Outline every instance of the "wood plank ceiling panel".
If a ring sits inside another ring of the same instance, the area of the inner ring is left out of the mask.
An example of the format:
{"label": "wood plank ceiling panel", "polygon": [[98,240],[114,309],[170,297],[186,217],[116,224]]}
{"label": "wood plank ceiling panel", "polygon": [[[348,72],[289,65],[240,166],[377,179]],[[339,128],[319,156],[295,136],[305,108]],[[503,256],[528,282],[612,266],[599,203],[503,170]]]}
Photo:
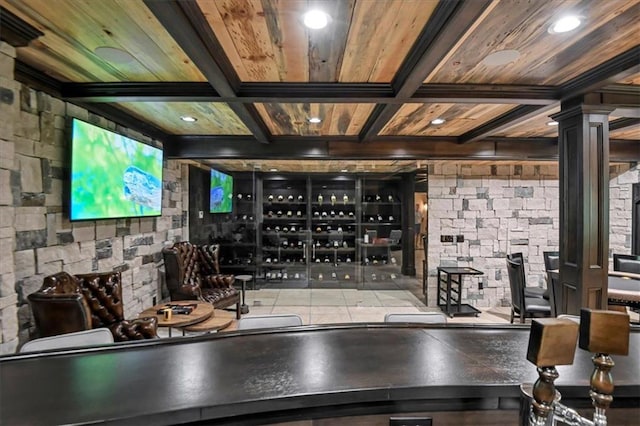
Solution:
{"label": "wood plank ceiling panel", "polygon": [[610,139],[615,139],[640,140],[640,124],[638,124],[621,129],[617,130],[610,131],[609,135]]}
{"label": "wood plank ceiling panel", "polygon": [[[255,170],[261,172],[268,172],[272,169],[277,169],[277,172],[315,173],[319,172],[326,173],[363,173],[367,172],[376,173],[389,173],[408,172],[416,169],[418,163],[414,160],[381,160],[355,161],[311,160],[274,160],[246,159],[241,160],[212,160],[203,162],[211,167],[221,169],[232,172],[251,172]],[[347,170],[347,172],[342,172],[342,170]]]}
{"label": "wood plank ceiling panel", "polygon": [[[466,40],[430,75],[425,79],[425,83],[543,84],[559,85],[637,45],[640,37],[640,0],[619,0],[603,1],[581,0],[572,1],[554,0],[537,1],[523,0],[501,0]],[[551,34],[548,30],[553,20],[570,13],[584,16],[583,24],[577,29],[563,34]],[[500,50],[517,50],[521,54],[518,58],[507,65],[493,66],[484,65],[482,61],[487,55]]]}
{"label": "wood plank ceiling panel", "polygon": [[[428,104],[409,103],[404,105],[381,131],[381,135],[430,136],[458,136],[479,126],[516,107],[511,104]],[[437,125],[431,124],[432,119],[441,118],[446,120],[445,124]]]}
{"label": "wood plank ceiling panel", "polygon": [[359,0],[356,4],[346,46],[343,62],[340,73],[340,82],[363,82],[382,83],[391,82],[402,62],[429,19],[439,1],[433,0],[410,0],[406,1],[392,0]]}
{"label": "wood plank ceiling panel", "polygon": [[619,82],[621,84],[640,85],[640,73],[627,77]]}
{"label": "wood plank ceiling panel", "polygon": [[[124,102],[115,104],[142,120],[150,123],[170,134],[209,135],[247,135],[251,133],[226,103],[188,102]],[[198,120],[192,123],[181,120],[181,116],[192,116]]]}
{"label": "wood plank ceiling panel", "polygon": [[[277,104],[270,103],[266,104],[256,104],[256,108],[272,134],[277,135],[295,135],[310,136],[333,135],[357,135],[374,107],[374,104],[317,104],[299,103]],[[312,117],[318,117],[323,121],[320,123],[311,123],[307,120]]]}
{"label": "wood plank ceiling panel", "polygon": [[[18,59],[62,81],[83,82],[153,81],[205,81],[204,77],[140,0],[120,0],[102,1],[80,0],[0,0],[0,5],[42,31],[44,35],[27,46],[17,49]],[[120,49],[130,54],[130,62],[120,63],[107,61],[93,52],[98,47],[110,47]]]}
{"label": "wood plank ceiling panel", "polygon": [[496,133],[491,136],[504,137],[524,138],[535,137],[558,137],[558,126],[546,124],[554,121],[548,116],[560,112],[560,106],[551,110],[533,117],[518,124],[512,127],[508,128]]}
{"label": "wood plank ceiling panel", "polygon": [[[241,81],[246,82],[391,82],[397,70],[436,6],[438,0],[319,0],[311,2],[304,0],[222,0],[216,1],[198,0],[199,6],[224,49]],[[311,8],[322,10],[330,16],[330,23],[326,28],[315,30],[305,28],[302,15]]]}

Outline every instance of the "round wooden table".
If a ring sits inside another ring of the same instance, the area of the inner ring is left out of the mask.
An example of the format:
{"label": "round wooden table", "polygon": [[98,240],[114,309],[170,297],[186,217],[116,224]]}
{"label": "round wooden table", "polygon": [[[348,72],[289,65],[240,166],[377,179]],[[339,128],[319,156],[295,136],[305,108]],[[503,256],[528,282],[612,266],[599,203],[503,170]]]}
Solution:
{"label": "round wooden table", "polygon": [[193,332],[208,332],[221,330],[228,327],[233,321],[235,317],[235,313],[219,309],[216,309],[211,317],[205,320],[188,326],[182,327],[183,333],[186,331]]}
{"label": "round wooden table", "polygon": [[[147,309],[138,315],[139,318],[148,317],[156,317],[158,322],[158,327],[169,327],[169,337],[171,337],[171,331],[172,327],[179,328],[192,325],[206,320],[213,315],[214,311],[213,305],[207,302],[193,301],[172,301],[167,303],[159,304]],[[165,319],[164,313],[157,313],[159,310],[167,308],[168,305],[175,305],[194,306],[193,311],[189,314],[172,314],[171,319]]]}

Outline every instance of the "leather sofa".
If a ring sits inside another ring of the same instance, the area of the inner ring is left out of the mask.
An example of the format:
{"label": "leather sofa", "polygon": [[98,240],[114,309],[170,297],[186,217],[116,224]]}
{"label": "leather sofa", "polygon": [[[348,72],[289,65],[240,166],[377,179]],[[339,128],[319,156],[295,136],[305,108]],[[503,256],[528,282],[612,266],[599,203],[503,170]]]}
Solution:
{"label": "leather sofa", "polygon": [[60,272],[46,277],[41,288],[28,296],[39,337],[43,337],[103,327],[108,328],[116,341],[142,340],[157,337],[157,319],[153,317],[141,319],[124,320],[121,273],[117,272],[96,273],[73,275],[66,272]]}
{"label": "leather sofa", "polygon": [[165,264],[166,283],[172,301],[181,300],[198,300],[211,303],[215,308],[221,309],[235,304],[236,316],[239,320],[241,316],[240,305],[240,294],[233,285],[235,281],[233,275],[220,275],[218,257],[219,245],[197,245],[186,242],[179,242],[170,247],[165,247],[162,252]]}

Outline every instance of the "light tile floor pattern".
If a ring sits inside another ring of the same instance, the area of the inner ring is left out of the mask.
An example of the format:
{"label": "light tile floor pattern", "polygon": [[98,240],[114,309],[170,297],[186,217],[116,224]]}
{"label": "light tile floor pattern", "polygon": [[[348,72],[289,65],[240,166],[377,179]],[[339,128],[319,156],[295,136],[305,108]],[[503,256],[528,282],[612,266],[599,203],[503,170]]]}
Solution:
{"label": "light tile floor pattern", "polygon": [[[246,291],[246,303],[249,307],[249,313],[242,316],[249,316],[275,314],[298,314],[305,324],[356,323],[365,322],[383,322],[386,313],[398,313],[441,312],[436,308],[426,307],[423,302],[408,290],[302,289],[261,289]],[[484,309],[478,317],[473,316],[449,318],[447,323],[467,323],[484,324],[509,323],[510,308],[499,308]],[[168,329],[160,328],[157,333],[161,337],[168,337]],[[183,331],[173,328],[172,336],[181,336]],[[232,331],[236,329],[235,322],[223,331]],[[200,333],[187,333],[187,335],[196,335]]]}
{"label": "light tile floor pattern", "polygon": [[[321,324],[371,322],[383,322],[386,313],[441,312],[439,308],[425,306],[424,299],[418,298],[422,285],[421,267],[424,254],[423,250],[416,250],[417,277],[406,282],[411,290],[368,290],[346,289],[275,289],[265,288],[254,290],[246,290],[246,303],[249,307],[249,313],[243,316],[277,314],[298,314],[302,319],[304,324]],[[448,319],[448,323],[490,324],[510,324],[510,307],[495,307],[493,308],[480,308],[481,313],[477,316],[459,316]],[[160,328],[158,334],[165,338],[168,334],[167,329]],[[236,329],[235,322],[223,331],[231,331]],[[182,335],[181,330],[173,330],[173,337]],[[631,313],[632,321],[638,321],[638,314]],[[532,319],[527,319],[526,324],[530,323]],[[197,333],[186,333],[191,336]]]}
{"label": "light tile floor pattern", "polygon": [[[315,324],[357,322],[382,322],[386,313],[412,313],[434,311],[439,313],[439,309],[426,307],[423,301],[419,299],[411,292],[407,290],[391,290],[315,289],[308,290],[290,289],[261,289],[247,291],[246,302],[250,310],[249,315],[258,315],[292,313],[300,316],[305,324]],[[449,319],[449,323],[509,323],[509,308],[493,308],[484,311],[477,317],[457,317]]]}

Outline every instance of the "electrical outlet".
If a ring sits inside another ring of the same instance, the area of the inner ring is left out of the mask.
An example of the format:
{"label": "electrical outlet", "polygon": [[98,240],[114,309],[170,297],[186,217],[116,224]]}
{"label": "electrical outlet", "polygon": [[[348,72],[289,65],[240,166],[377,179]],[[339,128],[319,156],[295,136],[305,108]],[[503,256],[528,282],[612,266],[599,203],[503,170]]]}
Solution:
{"label": "electrical outlet", "polygon": [[199,219],[203,219],[204,215],[204,212],[203,211],[199,211],[198,214]]}
{"label": "electrical outlet", "polygon": [[460,243],[463,242],[464,242],[464,235],[457,235],[456,238],[456,242]]}
{"label": "electrical outlet", "polygon": [[432,417],[391,417],[389,420],[389,426],[433,426]]}
{"label": "electrical outlet", "polygon": [[484,284],[482,280],[481,279],[478,283],[478,290],[483,290]]}
{"label": "electrical outlet", "polygon": [[441,235],[441,242],[448,242],[452,243],[454,241],[454,237],[451,235]]}
{"label": "electrical outlet", "polygon": [[157,301],[156,296],[153,296],[152,301],[152,305],[156,306],[154,305],[158,304],[155,302]]}

